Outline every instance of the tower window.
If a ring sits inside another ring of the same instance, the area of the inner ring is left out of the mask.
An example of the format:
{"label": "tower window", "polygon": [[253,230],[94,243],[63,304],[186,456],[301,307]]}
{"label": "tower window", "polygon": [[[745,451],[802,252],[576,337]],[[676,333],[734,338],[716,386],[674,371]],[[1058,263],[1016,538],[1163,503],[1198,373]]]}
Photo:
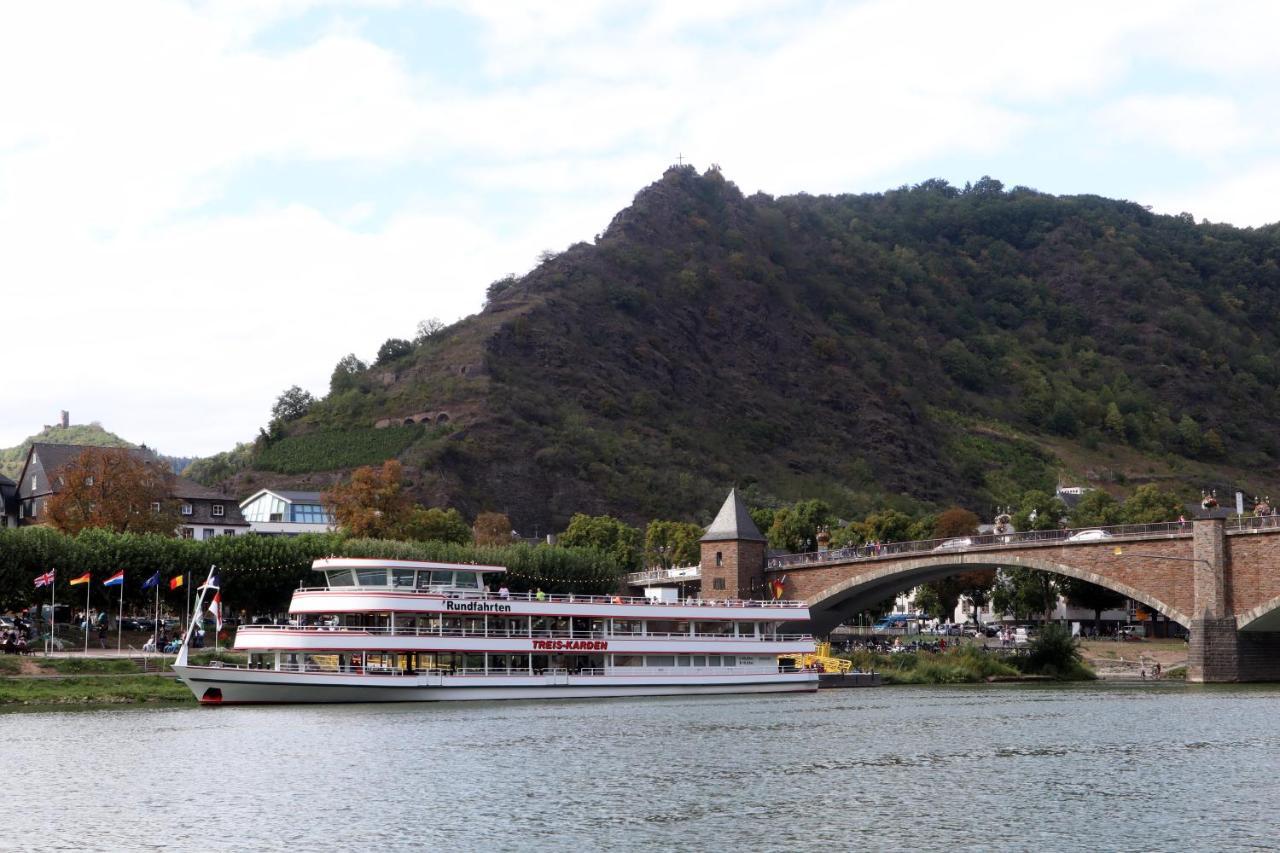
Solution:
{"label": "tower window", "polygon": [[718,568],[723,565],[723,556],[722,552],[716,552],[715,557],[715,564]]}
{"label": "tower window", "polygon": [[722,590],[726,589],[726,582],[724,577],[718,577],[713,579],[713,589],[718,590]]}

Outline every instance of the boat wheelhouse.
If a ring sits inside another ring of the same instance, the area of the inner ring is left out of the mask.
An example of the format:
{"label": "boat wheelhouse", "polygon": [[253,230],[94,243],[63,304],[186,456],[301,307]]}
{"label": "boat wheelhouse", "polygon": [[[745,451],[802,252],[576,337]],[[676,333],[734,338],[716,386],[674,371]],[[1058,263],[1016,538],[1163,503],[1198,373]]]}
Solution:
{"label": "boat wheelhouse", "polygon": [[292,596],[289,624],[242,626],[233,647],[248,654],[247,666],[188,664],[185,644],[174,669],[202,703],[410,701],[803,691],[817,689],[817,673],[796,671],[789,659],[815,651],[812,636],[792,632],[808,619],[807,607],[798,602],[682,599],[672,601],[626,596],[507,592],[500,566],[329,557],[313,563],[325,585],[297,589]]}

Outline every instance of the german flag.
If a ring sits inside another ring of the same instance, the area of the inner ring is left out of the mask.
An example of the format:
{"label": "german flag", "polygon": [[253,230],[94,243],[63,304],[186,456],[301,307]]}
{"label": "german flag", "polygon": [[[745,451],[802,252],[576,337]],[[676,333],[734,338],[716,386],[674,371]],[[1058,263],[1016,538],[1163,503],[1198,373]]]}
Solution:
{"label": "german flag", "polygon": [[90,573],[87,572],[79,577],[70,580],[68,585],[73,585],[86,584],[90,582]]}

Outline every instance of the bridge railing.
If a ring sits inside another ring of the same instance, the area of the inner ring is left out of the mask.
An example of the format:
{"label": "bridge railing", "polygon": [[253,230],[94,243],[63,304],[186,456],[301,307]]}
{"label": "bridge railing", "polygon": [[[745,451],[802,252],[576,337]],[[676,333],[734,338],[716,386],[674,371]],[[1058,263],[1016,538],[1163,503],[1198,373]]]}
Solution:
{"label": "bridge railing", "polygon": [[[830,562],[854,562],[928,553],[951,554],[971,551],[1009,548],[1033,544],[1064,543],[1091,543],[1156,536],[1191,535],[1191,521],[1025,531],[1003,534],[991,533],[966,536],[892,543],[867,544],[823,551],[782,555],[769,558],[769,568],[776,569]],[[1247,522],[1265,519],[1242,519]],[[1279,526],[1280,519],[1272,519]]]}

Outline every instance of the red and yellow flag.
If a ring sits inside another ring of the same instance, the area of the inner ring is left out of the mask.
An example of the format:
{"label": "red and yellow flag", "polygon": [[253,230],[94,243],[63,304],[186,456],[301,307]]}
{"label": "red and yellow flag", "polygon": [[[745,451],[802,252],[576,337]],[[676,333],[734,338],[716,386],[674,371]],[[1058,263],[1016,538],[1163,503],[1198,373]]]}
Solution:
{"label": "red and yellow flag", "polygon": [[184,575],[181,574],[174,577],[169,581],[169,588],[172,590],[176,589],[182,586],[184,582]]}
{"label": "red and yellow flag", "polygon": [[71,585],[85,584],[90,582],[90,573],[87,572],[79,577],[72,579],[68,582]]}

